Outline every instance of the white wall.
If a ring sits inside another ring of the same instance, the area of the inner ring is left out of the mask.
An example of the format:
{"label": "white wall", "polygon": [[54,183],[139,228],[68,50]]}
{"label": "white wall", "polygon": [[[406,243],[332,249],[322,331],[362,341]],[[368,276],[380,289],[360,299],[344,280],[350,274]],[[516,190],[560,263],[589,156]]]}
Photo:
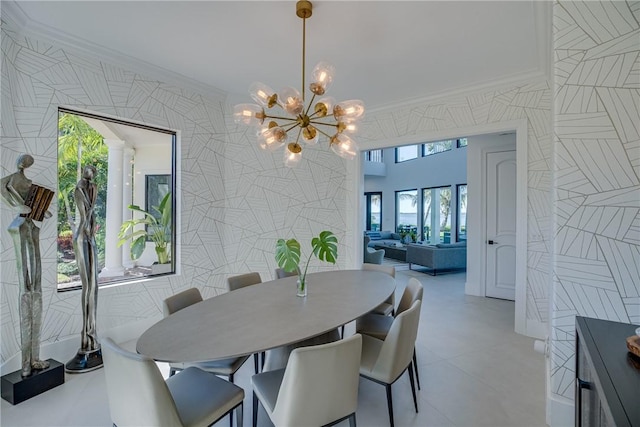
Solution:
{"label": "white wall", "polygon": [[561,2],[555,3],[553,8],[555,73],[554,102],[554,173],[551,185],[554,193],[552,281],[551,302],[551,393],[562,402],[572,403],[575,360],[575,315],[640,324],[640,102],[640,5],[636,2]]}
{"label": "white wall", "polygon": [[[419,206],[421,200],[421,189],[426,188],[451,186],[452,192],[451,216],[452,222],[452,242],[455,238],[456,214],[456,185],[467,183],[467,174],[466,167],[467,151],[466,147],[458,148],[453,147],[452,150],[399,163],[395,163],[395,148],[383,149],[383,160],[386,166],[386,177],[365,175],[364,180],[364,192],[371,192],[382,191],[382,230],[394,231],[396,226],[395,219],[395,191],[414,189],[418,189],[418,194]],[[421,214],[421,206],[418,207],[418,219]]]}

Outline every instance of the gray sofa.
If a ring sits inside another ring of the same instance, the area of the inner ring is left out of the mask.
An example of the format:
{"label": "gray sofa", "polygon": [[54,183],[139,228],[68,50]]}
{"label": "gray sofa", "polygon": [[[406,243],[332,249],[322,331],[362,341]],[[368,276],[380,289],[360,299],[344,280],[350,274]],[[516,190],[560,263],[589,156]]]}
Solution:
{"label": "gray sofa", "polygon": [[392,245],[397,242],[397,243],[401,242],[401,238],[400,234],[389,231],[365,231],[365,236],[368,236],[370,238],[370,242],[368,244],[369,247],[373,247],[380,244],[387,245]]}
{"label": "gray sofa", "polygon": [[431,245],[419,244],[407,244],[407,255],[406,260],[409,264],[411,270],[411,264],[415,264],[426,267],[432,270],[432,275],[436,275],[439,270],[449,270],[466,269],[467,247],[465,242],[459,242],[455,243]]}

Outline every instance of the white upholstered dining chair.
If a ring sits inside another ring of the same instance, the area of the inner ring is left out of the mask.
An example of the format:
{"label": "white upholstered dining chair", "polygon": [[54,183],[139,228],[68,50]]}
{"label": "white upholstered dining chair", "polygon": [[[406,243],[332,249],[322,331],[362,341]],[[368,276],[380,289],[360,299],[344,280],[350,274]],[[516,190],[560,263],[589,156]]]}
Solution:
{"label": "white upholstered dining chair", "polygon": [[412,366],[412,357],[418,330],[421,301],[417,299],[409,309],[397,315],[385,339],[381,340],[367,335],[362,335],[362,353],[360,369],[361,376],[385,386],[386,390],[390,425],[394,426],[392,395],[391,386],[404,372],[408,370],[413,397],[415,410],[418,413],[417,401]]}
{"label": "white upholstered dining chair", "polygon": [[[370,313],[357,319],[356,324],[356,333],[372,336],[381,340],[385,339],[393,323],[394,318],[390,316],[386,316],[374,313]],[[409,309],[415,301],[423,299],[423,287],[419,280],[413,277],[409,279],[396,310],[396,316],[401,313]],[[420,382],[415,348],[414,347],[413,360],[413,365],[415,372],[418,389],[420,389]]]}
{"label": "white upholstered dining chair", "polygon": [[124,350],[109,338],[102,339],[102,345],[106,385],[111,418],[116,427],[153,426],[163,427],[172,426],[197,427],[209,426],[229,414],[236,412],[236,425],[241,427],[243,420],[243,405],[244,393],[243,389],[210,373],[191,366],[165,381],[155,362],[146,356]]}
{"label": "white upholstered dining chair", "polygon": [[253,391],[253,427],[257,426],[258,402],[261,403],[275,427],[293,426],[298,427],[332,425],[348,418],[352,427],[356,424],[355,412],[357,408],[359,379],[358,375],[362,343],[362,338],[358,333],[345,339],[322,345],[297,348],[292,351],[287,365],[285,369],[263,372],[252,377]]}
{"label": "white upholstered dining chair", "polygon": [[[385,315],[394,315],[395,299],[395,293],[392,293],[391,296],[372,311],[374,313]],[[369,271],[377,271],[382,272],[389,275],[394,278],[396,274],[395,268],[394,266],[374,264],[367,263],[363,263],[361,269]]]}
{"label": "white upholstered dining chair", "polygon": [[[170,363],[170,376],[172,376],[178,371],[190,366],[194,366],[206,371],[211,372],[217,375],[224,375],[228,377],[230,382],[234,382],[234,376],[236,372],[247,360],[248,356],[212,361],[192,363]],[[163,313],[165,317],[196,303],[203,301],[200,291],[196,288],[190,288],[167,298],[163,302]]]}

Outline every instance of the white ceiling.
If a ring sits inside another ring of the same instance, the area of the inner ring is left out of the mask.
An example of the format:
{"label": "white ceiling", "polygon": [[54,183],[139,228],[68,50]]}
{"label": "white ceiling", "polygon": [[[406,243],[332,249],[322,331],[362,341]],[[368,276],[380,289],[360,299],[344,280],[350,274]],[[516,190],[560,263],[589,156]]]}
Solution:
{"label": "white ceiling", "polygon": [[[315,63],[322,60],[332,63],[337,70],[333,85],[328,94],[339,100],[361,98],[370,109],[480,84],[544,72],[544,46],[549,36],[542,22],[540,1],[315,1],[312,17],[307,20],[307,80]],[[253,81],[262,81],[276,90],[288,85],[301,89],[302,20],[295,15],[295,1],[18,1],[18,5],[27,17],[27,28],[51,36],[59,35],[94,46],[93,50],[104,56],[102,48],[132,57],[131,61],[144,61],[229,93],[231,102],[252,102],[246,90]]]}

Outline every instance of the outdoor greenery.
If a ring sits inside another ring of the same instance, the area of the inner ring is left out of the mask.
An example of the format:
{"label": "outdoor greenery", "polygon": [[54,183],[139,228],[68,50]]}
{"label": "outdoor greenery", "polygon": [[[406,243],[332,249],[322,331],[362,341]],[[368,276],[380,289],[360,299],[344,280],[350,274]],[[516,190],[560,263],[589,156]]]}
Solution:
{"label": "outdoor greenery", "polygon": [[[151,209],[159,214],[157,216],[150,212],[144,210],[137,205],[130,205],[127,207],[135,212],[142,213],[144,217],[131,219],[124,222],[118,235],[119,240],[118,245],[119,247],[129,240],[131,240],[130,253],[131,259],[135,260],[139,258],[145,250],[147,240],[152,241],[155,245],[155,249],[159,265],[169,263],[169,255],[168,246],[171,242],[172,236],[171,193],[169,192],[162,199],[159,206],[152,206]],[[144,228],[138,227],[144,224]]]}
{"label": "outdoor greenery", "polygon": [[101,268],[104,264],[105,236],[106,196],[108,161],[108,148],[103,141],[103,137],[83,120],[80,116],[64,112],[59,115],[58,127],[58,217],[58,282],[71,281],[70,277],[77,268],[72,245],[72,236],[75,226],[76,208],[74,198],[74,192],[77,182],[81,179],[82,168],[87,165],[92,165],[96,167],[96,173],[94,181],[98,189],[97,201],[95,206],[96,218],[96,244],[98,251],[98,258]]}

